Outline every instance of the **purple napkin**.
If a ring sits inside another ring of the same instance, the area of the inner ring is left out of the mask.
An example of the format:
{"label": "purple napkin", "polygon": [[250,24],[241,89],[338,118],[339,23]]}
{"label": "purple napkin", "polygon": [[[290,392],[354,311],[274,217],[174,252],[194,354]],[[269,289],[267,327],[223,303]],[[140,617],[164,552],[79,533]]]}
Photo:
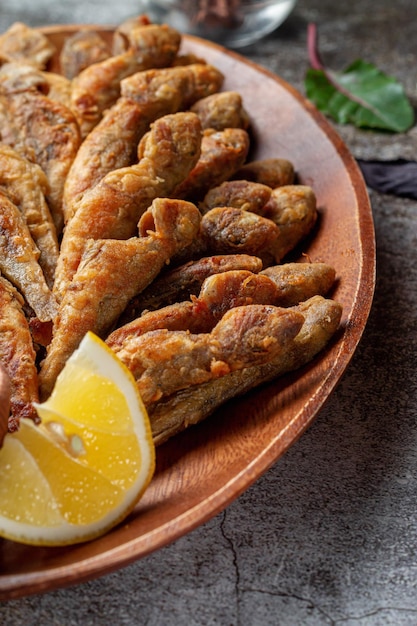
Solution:
{"label": "purple napkin", "polygon": [[417,199],[417,162],[403,159],[385,161],[356,159],[361,170],[368,187],[380,192],[408,198]]}

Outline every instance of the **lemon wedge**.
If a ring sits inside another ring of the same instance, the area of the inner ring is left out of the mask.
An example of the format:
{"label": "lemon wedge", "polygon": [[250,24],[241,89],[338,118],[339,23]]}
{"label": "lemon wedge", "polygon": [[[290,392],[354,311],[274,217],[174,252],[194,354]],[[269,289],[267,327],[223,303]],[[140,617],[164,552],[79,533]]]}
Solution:
{"label": "lemon wedge", "polygon": [[89,540],[105,533],[129,514],[151,481],[155,465],[155,451],[148,416],[131,373],[98,337],[89,331],[84,337],[79,347],[68,360],[57,380],[52,394],[46,402],[35,405],[42,422],[38,427],[31,420],[23,419],[17,432],[6,434],[0,453],[0,536],[23,543],[45,546],[67,545]]}

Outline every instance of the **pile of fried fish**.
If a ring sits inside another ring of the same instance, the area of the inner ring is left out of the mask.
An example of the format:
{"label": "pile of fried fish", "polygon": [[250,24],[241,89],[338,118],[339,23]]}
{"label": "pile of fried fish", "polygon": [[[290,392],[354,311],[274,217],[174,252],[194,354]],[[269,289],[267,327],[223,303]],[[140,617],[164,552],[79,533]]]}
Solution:
{"label": "pile of fried fish", "polygon": [[[204,60],[180,51],[181,35],[169,26],[153,24],[143,15],[120,24],[110,39],[89,28],[80,28],[57,50],[42,32],[16,22],[0,38],[0,358],[11,379],[9,431],[17,430],[22,417],[38,419],[32,403],[48,398],[63,366],[88,330],[102,337],[133,374],[149,414],[155,443],[159,444],[186,427],[207,417],[223,402],[308,362],[327,344],[340,324],[342,306],[327,296],[335,281],[335,269],[325,263],[285,261],[290,253],[311,234],[318,218],[314,189],[296,182],[295,166],[283,157],[249,161],[251,119],[238,93],[222,90],[224,75]],[[51,57],[59,58],[59,74],[48,70]]]}

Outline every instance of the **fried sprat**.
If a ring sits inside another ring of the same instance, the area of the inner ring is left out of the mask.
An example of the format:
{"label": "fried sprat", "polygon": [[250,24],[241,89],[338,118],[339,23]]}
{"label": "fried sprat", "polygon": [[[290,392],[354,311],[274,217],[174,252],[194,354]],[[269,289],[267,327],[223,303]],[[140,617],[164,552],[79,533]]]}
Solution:
{"label": "fried sprat", "polygon": [[46,176],[39,166],[29,161],[7,145],[0,144],[0,189],[20,210],[28,227],[31,236],[39,251],[38,261],[43,271],[48,286],[52,288],[59,251],[58,240],[54,223],[48,206],[45,199],[49,188]]}
{"label": "fried sprat", "polygon": [[32,29],[25,24],[20,22],[16,22],[0,36],[0,56],[10,61],[23,61],[31,64],[39,68],[45,68],[55,51],[54,47],[46,36],[36,29]]}
{"label": "fried sprat", "polygon": [[1,141],[12,147],[24,157],[40,166],[45,173],[49,184],[49,191],[46,198],[58,233],[63,229],[63,191],[66,177],[80,145],[80,136],[79,129],[73,114],[65,105],[51,99],[37,91],[26,90],[22,92],[10,92],[2,96],[4,102],[0,106],[0,116],[2,123],[0,131]]}
{"label": "fried sprat", "polygon": [[194,102],[208,93],[212,93],[220,88],[224,76],[215,68],[209,65],[197,64],[185,67],[150,70],[138,73],[122,81],[121,86],[121,96],[115,105],[109,109],[105,116],[91,132],[81,145],[66,179],[64,193],[64,211],[66,223],[73,216],[84,193],[95,186],[105,175],[114,170],[137,163],[138,144],[151,125],[157,118],[186,109]]}
{"label": "fried sprat", "polygon": [[232,207],[253,212],[258,214],[262,214],[265,206],[271,197],[272,189],[266,185],[250,181],[242,180],[228,180],[219,185],[210,189],[205,196],[203,201],[199,203],[199,207],[202,213],[205,213],[211,209],[221,207]]}
{"label": "fried sprat", "polygon": [[218,185],[229,178],[245,161],[248,154],[250,142],[247,131],[237,128],[227,128],[221,131],[204,130],[201,146],[201,155],[196,165],[186,178],[172,191],[172,196],[191,200],[197,202],[202,199],[211,187]]}
{"label": "fried sprat", "polygon": [[164,270],[141,294],[130,301],[119,321],[124,324],[134,319],[145,311],[152,311],[174,303],[186,300],[191,296],[198,294],[205,279],[210,276],[220,273],[233,270],[246,270],[257,274],[262,268],[262,261],[257,257],[243,254],[229,255],[215,255],[198,259],[170,269]]}
{"label": "fried sprat", "polygon": [[282,351],[267,364],[249,366],[214,380],[179,391],[147,406],[155,444],[159,445],[186,428],[203,420],[210,415],[226,401],[244,394],[258,386],[299,368],[312,360],[329,342],[339,327],[342,310],[341,305],[333,300],[326,299],[321,296],[315,296],[294,309],[303,315],[304,322],[299,333],[283,347]]}
{"label": "fried sprat", "polygon": [[54,319],[56,312],[56,303],[52,293],[48,287],[42,270],[38,262],[39,252],[34,243],[27,225],[20,211],[2,191],[0,193],[0,271],[23,295],[37,317],[42,321],[50,321]]}
{"label": "fried sprat", "polygon": [[283,185],[290,185],[294,183],[295,175],[294,165],[289,160],[281,158],[269,158],[267,159],[257,160],[246,163],[234,174],[232,178],[246,180],[266,185],[273,189]]}
{"label": "fried sprat", "polygon": [[41,397],[46,398],[51,392],[57,376],[63,367],[67,359],[78,346],[85,333],[90,330],[101,336],[105,336],[122,312],[130,299],[146,287],[158,274],[164,265],[169,262],[171,256],[191,242],[198,231],[200,216],[198,209],[192,204],[184,201],[157,198],[139,222],[139,235],[125,240],[111,239],[89,240],[80,264],[60,304],[53,331],[53,336],[40,372]]}
{"label": "fried sprat", "polygon": [[268,305],[259,305],[253,304],[234,308],[226,312],[219,322],[210,333],[200,333],[194,334],[187,331],[171,331],[164,329],[156,330],[134,337],[121,349],[116,351],[117,355],[133,374],[145,405],[156,401],[177,391],[223,377],[231,372],[245,368],[248,364],[259,365],[268,362],[278,355],[298,333],[305,318],[297,312]]}
{"label": "fried sprat", "polygon": [[60,68],[63,76],[70,80],[76,77],[82,71],[94,63],[98,63],[103,61],[111,56],[111,50],[109,46],[99,34],[97,31],[89,29],[81,30],[66,38],[60,52],[59,59]]}
{"label": "fried sprat", "polygon": [[36,364],[36,356],[27,319],[23,310],[24,302],[22,297],[9,281],[0,276],[0,360],[9,375],[11,383],[10,413],[8,430],[12,432],[18,428],[19,421],[22,417],[29,418],[37,422],[39,421],[32,403],[39,401],[38,390],[38,374]]}
{"label": "fried sprat", "polygon": [[60,300],[78,266],[88,240],[109,238],[120,239],[127,239],[135,234],[140,217],[156,197],[169,196],[177,184],[186,177],[197,161],[200,153],[201,135],[201,127],[198,116],[190,112],[185,112],[162,117],[158,119],[144,139],[142,147],[142,157],[137,165],[110,171],[96,186],[83,196],[75,214],[66,227],[61,244],[61,253],[58,260],[54,290]]}
{"label": "fried sprat", "polygon": [[219,131],[228,128],[240,128],[247,130],[250,125],[250,118],[243,105],[242,97],[239,93],[232,91],[224,91],[204,97],[191,106],[191,110],[199,115],[203,129],[213,129]]}
{"label": "fried sprat", "polygon": [[120,84],[123,79],[135,73],[152,68],[165,67],[170,65],[178,52],[181,38],[178,32],[166,25],[151,25],[138,28],[134,31],[134,36],[130,40],[130,46],[127,51],[115,56],[111,56],[104,60],[90,65],[75,77],[72,82],[71,106],[80,127],[82,138],[86,137],[102,117],[103,113],[115,103],[120,95]]}
{"label": "fried sprat", "polygon": [[270,199],[265,207],[264,216],[274,222],[278,227],[280,231],[280,236],[275,243],[271,252],[273,258],[277,261],[282,259],[291,251],[310,233],[316,222],[317,218],[317,204],[315,194],[311,187],[304,185],[286,185],[284,186],[275,188],[272,192]]}
{"label": "fried sprat", "polygon": [[105,340],[112,349],[119,349],[134,337],[149,331],[164,328],[168,330],[188,330],[194,333],[209,332],[228,310],[234,307],[250,304],[269,304],[278,300],[278,287],[270,278],[244,270],[231,270],[207,277],[202,285],[199,296],[183,302],[178,302],[154,311],[148,312],[129,323],[118,328]]}
{"label": "fried sprat", "polygon": [[181,34],[171,27],[153,24],[143,15],[126,20],[109,35],[85,28],[67,39],[59,54],[60,75],[46,70],[54,48],[43,34],[17,22],[0,39],[0,362],[13,382],[8,430],[16,430],[22,416],[38,420],[32,403],[49,397],[61,370],[88,330],[97,333],[131,370],[150,416],[156,445],[211,414],[221,404],[310,361],[328,343],[340,324],[342,306],[328,297],[337,279],[334,268],[322,262],[284,262],[313,231],[319,211],[313,188],[297,183],[294,163],[280,156],[248,162],[257,127],[238,92],[222,90],[224,76],[218,69],[192,54],[181,54]]}

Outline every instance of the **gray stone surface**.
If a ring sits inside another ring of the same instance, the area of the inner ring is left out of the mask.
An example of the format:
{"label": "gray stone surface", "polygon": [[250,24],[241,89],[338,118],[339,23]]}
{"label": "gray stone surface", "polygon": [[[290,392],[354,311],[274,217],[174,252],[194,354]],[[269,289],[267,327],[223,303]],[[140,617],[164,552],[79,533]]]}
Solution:
{"label": "gray stone surface", "polygon": [[[235,502],[209,522],[173,544],[124,569],[85,584],[0,605],[0,623],[6,626],[139,625],[156,626],[317,626],[321,625],[414,626],[417,622],[417,371],[416,344],[417,278],[417,202],[371,192],[377,240],[377,283],[374,303],[364,336],[345,376],[311,428],[288,453]],[[327,63],[338,70],[360,56],[401,80],[415,106],[417,102],[417,6],[414,0],[352,0],[347,4],[326,0],[301,0],[285,25],[263,41],[242,51],[246,56],[274,71],[301,91],[307,63],[305,40],[307,22],[318,22],[321,49]],[[57,1],[53,0],[0,0],[0,30],[19,19],[33,25],[62,22],[89,22],[116,23],[138,11],[136,0]],[[402,135],[360,131],[350,127],[337,128],[355,156],[368,158],[417,157],[417,127]]]}

